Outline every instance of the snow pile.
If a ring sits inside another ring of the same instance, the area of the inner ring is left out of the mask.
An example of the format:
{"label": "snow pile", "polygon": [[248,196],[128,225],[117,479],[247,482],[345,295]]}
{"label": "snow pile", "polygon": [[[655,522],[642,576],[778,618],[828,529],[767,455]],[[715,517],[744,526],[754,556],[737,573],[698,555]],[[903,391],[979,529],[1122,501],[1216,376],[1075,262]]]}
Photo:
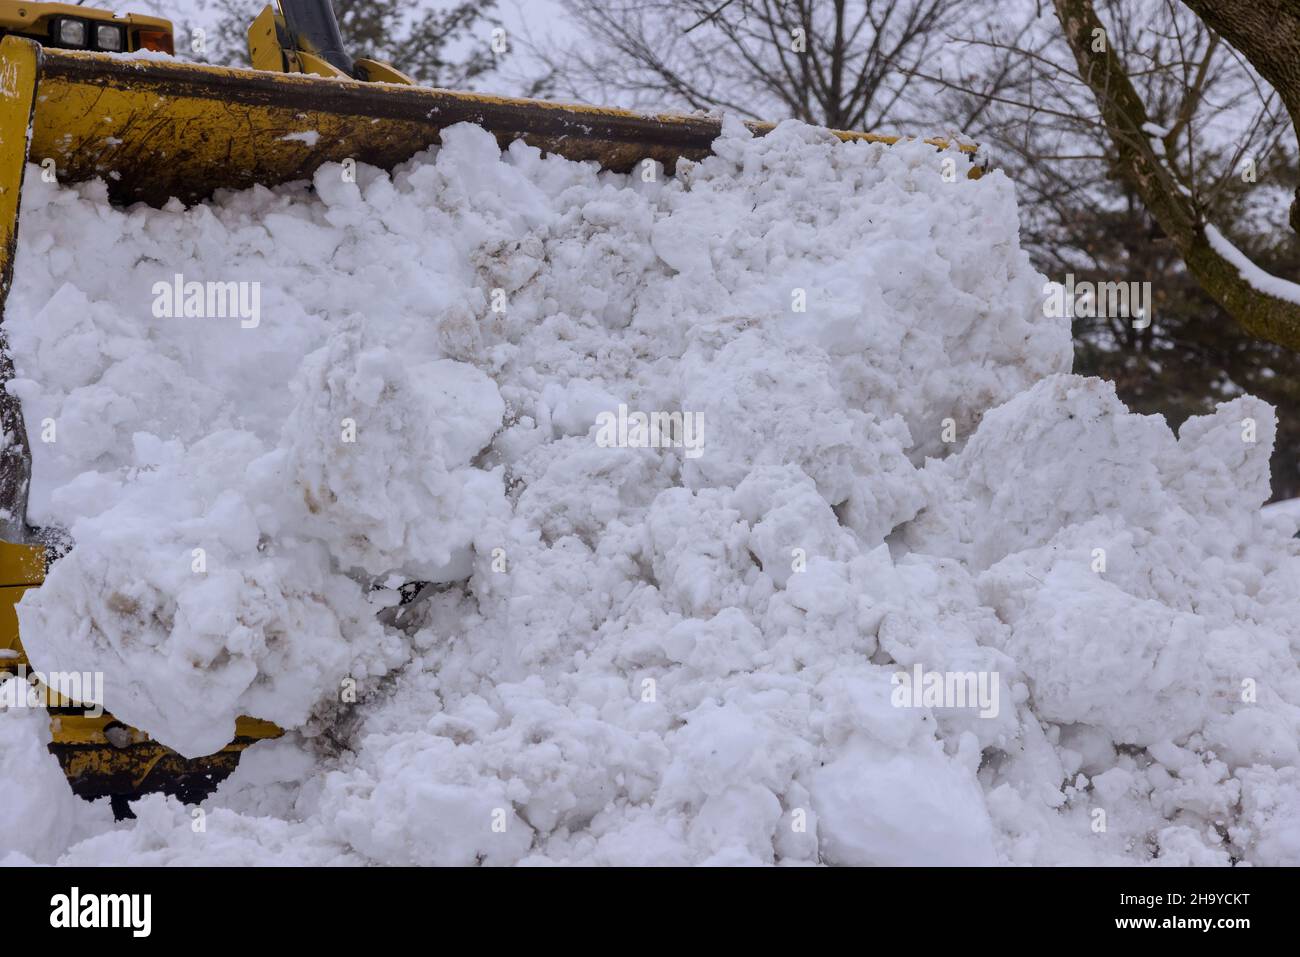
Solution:
{"label": "snow pile", "polygon": [[111,826],[113,816],[105,801],[93,806],[76,797],[69,788],[59,764],[46,750],[51,738],[49,713],[42,707],[25,707],[30,687],[15,677],[0,674],[0,700],[14,703],[14,707],[0,708],[0,819],[5,822],[5,836],[0,841],[0,863],[30,863],[53,864],[70,844]]}
{"label": "snow pile", "polygon": [[[792,122],[757,140],[729,120],[712,158],[651,179],[602,173],[463,126],[394,173],[323,166],[308,188],[254,189],[193,208],[110,210],[97,185],[62,191],[28,176],[17,277],[5,317],[35,456],[31,519],[68,528],[76,545],[20,607],[24,643],[38,667],[105,671],[109,709],[188,755],[223,745],[238,714],[257,714],[293,730],[253,749],[213,799],[203,834],[180,804],[156,796],[136,803],[137,821],[108,827],[100,805],[81,805],[44,854],[71,863],[949,863],[1300,863],[1300,557],[1293,520],[1263,515],[1274,417],[1266,404],[1242,398],[1172,434],[1160,419],[1129,414],[1104,382],[1069,376],[1069,328],[1042,315],[1042,281],[1019,248],[1014,192],[1001,174],[952,184],[929,146],[846,144]],[[152,290],[178,273],[187,280],[260,283],[260,318],[155,317]],[[992,684],[981,704],[899,700],[899,673],[976,674]],[[669,430],[658,448],[637,440],[638,413],[693,416],[703,444],[693,453]],[[22,755],[38,732],[30,721],[3,740]]]}

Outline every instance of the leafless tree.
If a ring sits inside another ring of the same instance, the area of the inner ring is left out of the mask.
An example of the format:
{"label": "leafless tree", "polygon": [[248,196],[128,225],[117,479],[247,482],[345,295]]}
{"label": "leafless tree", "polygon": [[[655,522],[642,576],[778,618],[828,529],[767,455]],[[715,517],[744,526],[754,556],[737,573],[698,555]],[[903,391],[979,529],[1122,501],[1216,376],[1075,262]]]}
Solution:
{"label": "leafless tree", "polygon": [[[961,38],[956,45],[964,51],[942,75],[918,69],[917,78],[939,85],[955,96],[934,101],[970,136],[992,147],[1019,183],[1024,211],[1042,222],[1055,220],[1067,233],[1031,233],[1031,242],[1042,240],[1041,254],[1071,254],[1069,218],[1077,219],[1079,200],[1101,208],[1113,183],[1124,179],[1123,157],[1112,140],[1117,135],[1128,145],[1160,152],[1162,170],[1212,213],[1220,200],[1232,201],[1227,190],[1246,158],[1264,164],[1286,153],[1280,146],[1291,128],[1277,98],[1221,39],[1174,0],[1103,0],[1107,15],[1104,43],[1146,111],[1140,123],[1119,131],[1108,124],[1090,80],[1078,68],[1073,51],[1058,22],[1030,4],[1027,18]],[[1108,104],[1114,102],[1117,86],[1102,93]]]}
{"label": "leafless tree", "polygon": [[794,118],[839,129],[876,129],[894,119],[914,83],[913,71],[936,55],[948,30],[985,3],[964,0],[564,0],[583,37],[560,51],[546,54],[553,91],[578,98],[650,108],[681,107],[703,110],[721,109],[754,119]]}
{"label": "leafless tree", "polygon": [[[1113,101],[1119,78],[1102,81],[1100,96],[1081,67],[1050,1],[1025,0],[1004,7],[999,17],[955,38],[939,71],[922,64],[916,79],[946,92],[930,100],[946,119],[980,144],[1015,182],[1020,206],[1022,244],[1051,278],[1151,281],[1156,301],[1156,321],[1142,327],[1119,315],[1075,318],[1076,370],[1114,380],[1124,400],[1138,411],[1163,413],[1174,424],[1249,390],[1282,410],[1273,462],[1274,488],[1283,498],[1300,494],[1300,383],[1300,355],[1247,327],[1188,265],[1176,240],[1149,208],[1115,138],[1129,149],[1152,150],[1163,185],[1193,207],[1202,223],[1214,223],[1258,266],[1282,278],[1300,279],[1300,243],[1287,225],[1287,207],[1297,182],[1293,128],[1282,102],[1257,71],[1221,34],[1177,0],[1094,0],[1107,47],[1147,115],[1116,130],[1100,105]],[[1091,32],[1087,34],[1089,62],[1098,55]]]}
{"label": "leafless tree", "polygon": [[[1259,270],[1249,263],[1243,271],[1240,254],[1225,245],[1213,219],[1214,199],[1237,172],[1236,163],[1249,159],[1242,148],[1234,151],[1229,163],[1211,153],[1213,168],[1197,154],[1200,142],[1193,132],[1201,109],[1214,103],[1207,95],[1218,59],[1232,54],[1231,49],[1200,23],[1189,34],[1177,33],[1181,55],[1172,64],[1153,60],[1144,70],[1177,76],[1181,93],[1176,103],[1163,103],[1141,92],[1135,77],[1143,73],[1099,16],[1092,0],[1052,0],[1054,8],[1075,61],[1079,81],[1087,87],[1112,150],[1112,169],[1131,186],[1200,285],[1251,335],[1300,351],[1300,301],[1254,275]],[[1256,125],[1276,130],[1286,120],[1276,91],[1259,85],[1255,92],[1262,105]],[[1300,15],[1290,3],[1289,21],[1283,4],[1277,4],[1278,32],[1300,34]],[[1215,0],[1197,0],[1190,5],[1221,14],[1227,6]],[[1294,61],[1281,78],[1295,73]],[[1161,109],[1168,115],[1164,121],[1158,120]],[[1221,23],[1237,22],[1225,15]]]}

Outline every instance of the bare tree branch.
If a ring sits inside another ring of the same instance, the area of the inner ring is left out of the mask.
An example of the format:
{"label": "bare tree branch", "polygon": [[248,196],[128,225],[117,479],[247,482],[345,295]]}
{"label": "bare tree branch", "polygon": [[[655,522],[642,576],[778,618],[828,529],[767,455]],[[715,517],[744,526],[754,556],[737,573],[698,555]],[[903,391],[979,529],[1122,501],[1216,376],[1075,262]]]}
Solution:
{"label": "bare tree branch", "polygon": [[1233,262],[1223,256],[1207,234],[1207,226],[1189,190],[1175,179],[1153,145],[1149,131],[1152,124],[1144,102],[1138,94],[1113,43],[1096,41],[1108,36],[1090,0],[1053,0],[1053,5],[1077,63],[1080,75],[1092,90],[1116,154],[1115,167],[1135,189],[1142,202],[1179,251],[1197,281],[1247,332],[1294,350],[1300,350],[1300,304],[1256,288]]}

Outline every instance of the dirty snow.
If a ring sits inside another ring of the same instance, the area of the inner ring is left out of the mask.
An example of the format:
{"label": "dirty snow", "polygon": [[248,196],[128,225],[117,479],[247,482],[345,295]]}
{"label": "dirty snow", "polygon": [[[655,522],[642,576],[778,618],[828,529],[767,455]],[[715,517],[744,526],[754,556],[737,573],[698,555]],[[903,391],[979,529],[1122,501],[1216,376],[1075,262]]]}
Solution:
{"label": "dirty snow", "polygon": [[[1014,188],[1003,175],[947,183],[938,153],[920,144],[842,144],[797,123],[755,140],[730,120],[712,158],[653,180],[598,172],[464,126],[393,173],[325,165],[307,185],[224,194],[195,208],[112,210],[100,184],[61,189],[27,176],[17,274],[5,317],[35,459],[30,520],[67,529],[76,544],[19,607],[23,640],[37,668],[104,671],[108,708],[186,755],[219,748],[242,713],[277,721],[290,733],[250,749],[195,833],[189,808],[157,794],[135,803],[136,820],[114,824],[104,804],[71,799],[32,712],[0,715],[0,814],[24,827],[0,831],[0,858],[12,863],[757,864],[1300,863],[1300,556],[1294,516],[1263,513],[1275,419],[1267,404],[1243,397],[1172,432],[1160,418],[1129,413],[1106,382],[1069,375],[1069,328],[1041,310],[1042,280],[1019,247]],[[261,322],[245,329],[237,316],[154,318],[152,284],[185,281],[261,283]],[[618,409],[700,414],[704,450],[599,445],[597,419]],[[896,676],[918,667],[928,672],[996,674],[999,707],[895,706]]]}

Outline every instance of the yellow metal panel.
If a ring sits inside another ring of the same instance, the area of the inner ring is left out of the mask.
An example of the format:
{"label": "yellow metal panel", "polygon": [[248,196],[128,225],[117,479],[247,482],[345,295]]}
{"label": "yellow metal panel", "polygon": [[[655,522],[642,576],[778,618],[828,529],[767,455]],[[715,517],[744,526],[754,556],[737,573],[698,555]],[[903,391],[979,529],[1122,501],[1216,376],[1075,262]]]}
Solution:
{"label": "yellow metal panel", "polygon": [[292,55],[297,59],[297,71],[331,79],[350,79],[344,72],[315,54],[304,50],[297,50]]}
{"label": "yellow metal panel", "polygon": [[42,544],[18,544],[0,541],[0,585],[7,587],[15,585],[34,586],[42,584],[44,580],[46,564],[46,547]]}
{"label": "yellow metal panel", "polygon": [[26,587],[0,587],[0,672],[12,671],[28,663],[19,639],[19,627],[15,607],[25,591]]}
{"label": "yellow metal panel", "polygon": [[280,736],[283,732],[273,724],[249,718],[237,719],[235,739],[215,754],[189,760],[153,740],[143,732],[123,726],[108,714],[95,717],[73,712],[59,712],[52,715],[50,751],[57,757],[74,792],[89,799],[112,795],[130,798],[156,791],[175,794],[188,801],[202,800],[217,784],[234,770],[243,751],[258,740]]}
{"label": "yellow metal panel", "polygon": [[236,719],[236,739],[243,739],[254,740],[280,737],[284,734],[283,730],[271,722],[250,717],[244,716]]}
{"label": "yellow metal panel", "polygon": [[[120,724],[107,714],[96,717],[72,713],[58,713],[51,716],[52,742],[57,745],[111,745],[105,733],[106,728],[111,724]],[[131,743],[141,743],[151,740],[147,734],[136,729],[124,728],[127,740]]]}
{"label": "yellow metal panel", "polygon": [[39,544],[18,544],[0,541],[0,587],[19,585],[40,585],[44,579],[46,559],[46,551],[44,546]]}
{"label": "yellow metal panel", "polygon": [[[7,38],[0,42],[0,307],[7,295],[12,279],[20,198],[40,55],[40,47],[28,41]],[[27,586],[42,583],[45,569],[44,547],[0,542],[0,652],[0,669],[9,670],[27,663],[18,637],[18,622],[14,608]],[[0,329],[0,378],[6,379],[11,375],[6,343]],[[6,479],[18,489],[27,479],[20,468],[17,473]],[[20,464],[15,456],[10,454],[3,457],[3,464],[10,469]],[[21,525],[22,516],[7,516],[10,525]],[[6,421],[7,427],[16,428],[15,422]],[[16,401],[6,398],[16,410]]]}
{"label": "yellow metal panel", "polygon": [[279,19],[273,6],[268,5],[252,22],[247,31],[247,42],[251,65],[256,70],[283,71],[287,69],[284,52],[278,38],[277,28]]}
{"label": "yellow metal panel", "polygon": [[35,42],[7,36],[0,43],[0,307],[11,284],[21,188],[28,149],[28,134],[32,123],[35,87],[39,70],[41,50]]}
{"label": "yellow metal panel", "polygon": [[114,23],[134,27],[172,31],[172,23],[165,19],[135,14],[118,16],[109,10],[97,10],[89,7],[63,3],[34,3],[23,0],[0,0],[0,28],[28,33],[38,30],[44,33],[44,27],[52,17],[63,16]]}
{"label": "yellow metal panel", "polygon": [[234,770],[243,751],[256,741],[280,736],[283,732],[271,723],[249,718],[238,718],[235,738],[215,754],[189,760],[153,740],[144,732],[124,726],[110,715],[90,716],[74,711],[59,710],[52,714],[50,750],[58,760],[74,792],[88,799],[110,796],[131,798],[157,791],[176,795],[187,801],[200,801]]}
{"label": "yellow metal panel", "polygon": [[394,83],[406,85],[416,85],[416,80],[386,62],[365,58],[360,58],[355,61],[355,66],[363,79],[367,82],[377,82]]}
{"label": "yellow metal panel", "polygon": [[[150,736],[146,732],[124,726],[108,712],[98,716],[87,715],[83,713],[57,713],[52,716],[51,728],[54,743],[62,745],[94,745],[109,744],[109,739],[105,732],[110,725],[118,725],[124,728],[131,743],[140,743],[150,741]],[[270,722],[248,717],[239,717],[236,722],[235,740],[225,748],[241,750],[253,741],[280,737],[283,733],[282,729]]]}
{"label": "yellow metal panel", "polygon": [[15,608],[28,587],[38,585],[44,580],[45,564],[45,548],[41,545],[16,544],[0,540],[0,671],[11,670],[28,663],[19,640],[19,626]]}

